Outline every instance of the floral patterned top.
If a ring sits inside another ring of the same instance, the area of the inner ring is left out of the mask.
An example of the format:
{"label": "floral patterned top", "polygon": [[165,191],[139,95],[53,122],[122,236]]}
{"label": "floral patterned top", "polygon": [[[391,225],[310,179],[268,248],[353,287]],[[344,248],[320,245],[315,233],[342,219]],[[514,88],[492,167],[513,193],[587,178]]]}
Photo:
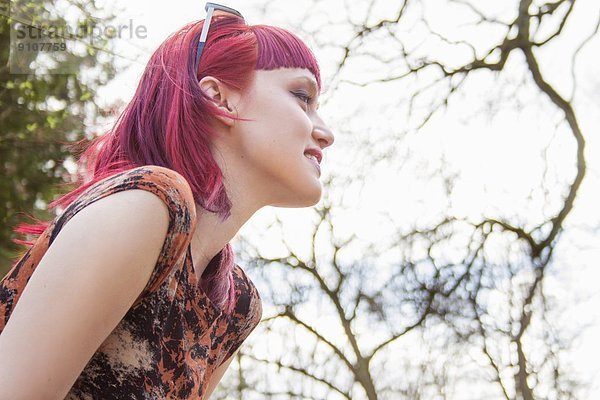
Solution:
{"label": "floral patterned top", "polygon": [[67,221],[86,206],[111,194],[130,189],[148,190],[158,196],[168,206],[170,219],[167,235],[149,282],[122,320],[96,351],[67,395],[66,399],[201,399],[214,369],[229,358],[238,348],[260,321],[262,313],[261,299],[254,285],[237,264],[234,268],[235,304],[232,314],[226,314],[207,297],[200,287],[193,269],[190,244],[196,221],[195,203],[188,183],[179,173],[166,168],[148,165],[115,174],[90,186],[55,219],[0,282],[0,334],[9,319],[12,311],[31,275],[49,247]]}

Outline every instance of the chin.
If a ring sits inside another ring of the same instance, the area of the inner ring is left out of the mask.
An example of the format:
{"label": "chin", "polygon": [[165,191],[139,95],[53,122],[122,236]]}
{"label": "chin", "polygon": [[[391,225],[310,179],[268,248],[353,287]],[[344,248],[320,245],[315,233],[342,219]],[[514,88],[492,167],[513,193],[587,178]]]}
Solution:
{"label": "chin", "polygon": [[321,195],[319,195],[319,196],[309,201],[300,207],[310,207],[315,205],[318,204],[321,198]]}
{"label": "chin", "polygon": [[309,207],[314,206],[320,202],[321,198],[321,194],[319,191],[319,194],[308,200],[302,207]]}
{"label": "chin", "polygon": [[279,201],[271,204],[272,206],[286,208],[301,208],[310,207],[316,205],[321,200],[322,192],[322,188],[319,186],[318,188],[314,188],[309,193],[305,190],[301,193],[296,192],[296,194],[285,200]]}
{"label": "chin", "polygon": [[298,196],[303,200],[302,203],[299,207],[308,207],[316,205],[321,200],[322,194],[322,187],[320,182],[317,183],[319,184],[314,187],[308,192],[303,195],[305,196]]}

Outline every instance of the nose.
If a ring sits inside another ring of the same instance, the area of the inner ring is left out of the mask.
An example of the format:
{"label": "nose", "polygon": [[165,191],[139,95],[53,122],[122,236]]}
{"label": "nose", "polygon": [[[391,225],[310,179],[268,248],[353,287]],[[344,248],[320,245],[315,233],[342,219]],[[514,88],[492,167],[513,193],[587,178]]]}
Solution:
{"label": "nose", "polygon": [[315,115],[313,126],[313,130],[312,135],[319,144],[320,148],[323,149],[330,146],[334,143],[335,139],[334,135],[332,131],[318,115]]}

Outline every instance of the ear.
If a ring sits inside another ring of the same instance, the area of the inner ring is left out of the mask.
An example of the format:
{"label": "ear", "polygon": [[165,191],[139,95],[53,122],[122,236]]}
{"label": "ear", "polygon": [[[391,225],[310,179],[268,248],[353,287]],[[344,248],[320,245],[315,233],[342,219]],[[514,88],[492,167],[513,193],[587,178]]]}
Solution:
{"label": "ear", "polygon": [[235,110],[231,105],[232,102],[235,95],[234,91],[228,88],[219,80],[211,76],[206,76],[200,80],[199,84],[201,89],[225,115],[215,115],[216,118],[228,126],[232,126],[235,122],[235,120],[231,118],[235,116]]}

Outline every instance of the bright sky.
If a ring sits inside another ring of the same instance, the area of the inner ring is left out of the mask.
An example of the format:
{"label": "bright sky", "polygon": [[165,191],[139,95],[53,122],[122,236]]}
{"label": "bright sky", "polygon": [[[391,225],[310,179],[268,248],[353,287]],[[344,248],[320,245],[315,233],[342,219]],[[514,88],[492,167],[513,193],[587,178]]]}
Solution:
{"label": "bright sky", "polygon": [[[500,92],[496,81],[481,79],[470,85],[469,97],[455,98],[449,112],[435,119],[418,135],[410,135],[398,142],[398,152],[410,152],[409,166],[399,172],[385,164],[375,165],[369,172],[368,188],[359,193],[348,187],[345,194],[355,193],[361,196],[346,196],[345,201],[352,209],[345,214],[341,211],[337,226],[344,231],[358,230],[365,239],[394,232],[381,219],[373,216],[372,210],[388,210],[398,223],[413,224],[416,214],[425,217],[432,211],[443,207],[436,199],[444,197],[436,184],[422,185],[427,173],[434,174],[442,157],[449,162],[451,168],[461,174],[453,200],[453,214],[476,219],[484,209],[491,215],[495,204],[508,214],[526,211],[529,217],[551,214],[557,204],[546,204],[547,208],[532,208],[529,195],[538,200],[543,193],[533,190],[543,177],[564,182],[572,180],[574,151],[572,136],[563,129],[555,130],[560,114],[540,115],[540,108],[527,106],[529,101],[536,98],[536,92],[515,98]],[[584,299],[577,308],[569,308],[564,320],[600,322],[598,312],[600,272],[596,260],[600,259],[598,240],[600,181],[600,138],[597,134],[600,113],[594,111],[600,104],[600,81],[596,75],[600,59],[600,41],[596,38],[582,55],[578,70],[580,84],[577,110],[587,142],[588,173],[574,210],[567,223],[573,230],[563,237],[563,251],[557,257],[565,266],[547,283],[568,300]],[[169,34],[188,22],[204,18],[203,2],[180,0],[167,3],[129,0],[118,17],[121,23],[147,26],[148,38],[117,42],[116,53],[127,55],[122,64],[130,64],[106,87],[99,90],[100,97],[110,101],[118,98],[130,100],[149,55]],[[357,112],[356,99],[362,100],[360,111],[366,118],[352,120],[352,130],[377,137],[389,134],[390,126],[404,126],[403,113],[381,120],[379,112],[395,107],[402,86],[386,85],[363,89],[343,85],[322,111],[335,129]],[[225,3],[241,11],[249,23],[266,23],[290,28],[305,10],[307,2],[295,1],[274,8],[271,14],[263,20],[258,0],[232,0]],[[584,377],[596,377],[596,391],[591,398],[600,398],[600,369],[591,354],[600,355],[600,324],[583,333],[577,344],[575,363]],[[560,55],[573,44],[564,39],[553,47],[552,51],[538,54],[546,73],[563,93],[569,93],[571,85],[567,58]],[[337,134],[335,146],[326,151],[325,172],[330,168],[339,173],[353,168],[360,155],[354,156],[355,138]],[[310,210],[281,210],[276,213],[286,221],[286,239],[300,247],[306,242],[310,227],[300,221],[313,218]],[[598,15],[596,0],[581,0],[576,7],[579,24],[568,29],[564,36],[590,32]],[[449,21],[455,21],[450,11],[439,12],[432,6],[434,22],[437,28],[461,36]],[[490,93],[505,97],[505,101],[489,105],[497,111],[490,125],[489,115],[481,113],[481,100]],[[257,227],[273,219],[274,209],[264,209],[240,232],[249,234]],[[530,160],[539,156],[539,141],[549,144],[548,154],[553,163],[547,172]],[[350,66],[348,74],[360,79],[377,72],[367,62]],[[323,52],[316,55],[322,60],[324,76],[328,76],[336,59]],[[339,5],[343,1],[330,0],[319,3],[322,9]],[[595,236],[583,231],[584,226],[596,228]],[[521,113],[515,117],[514,106],[522,107]],[[457,56],[451,52],[444,55],[450,58]],[[273,243],[278,241],[277,234],[273,233]],[[265,248],[265,253],[278,250]],[[432,0],[428,4],[442,3]]]}

